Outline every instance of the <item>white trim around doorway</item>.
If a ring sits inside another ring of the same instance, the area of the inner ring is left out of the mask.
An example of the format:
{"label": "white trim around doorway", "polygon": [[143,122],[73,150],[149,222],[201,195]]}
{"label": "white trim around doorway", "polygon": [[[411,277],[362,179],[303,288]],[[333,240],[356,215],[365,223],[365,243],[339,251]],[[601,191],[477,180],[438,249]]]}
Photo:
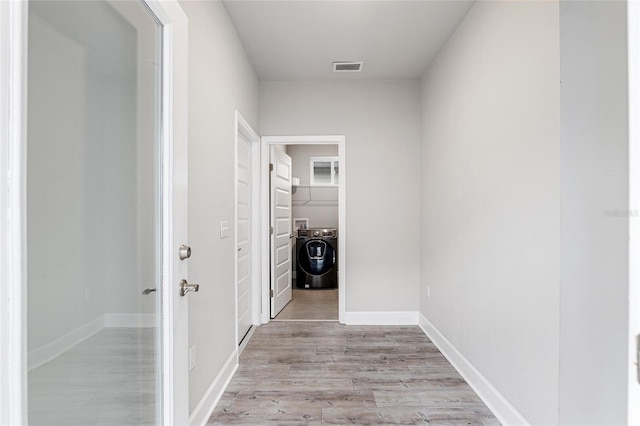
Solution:
{"label": "white trim around doorway", "polygon": [[27,32],[28,7],[26,2],[10,1],[0,3],[0,424],[27,424],[26,393],[26,288],[23,284],[26,280],[25,256],[26,222],[26,92]]}
{"label": "white trim around doorway", "polygon": [[627,4],[628,34],[628,52],[629,130],[629,235],[629,315],[628,390],[628,413],[627,424],[640,424],[640,368],[637,364],[640,350],[640,308],[640,219],[637,215],[640,208],[640,126],[637,119],[640,109],[640,3],[630,0]]}
{"label": "white trim around doorway", "polygon": [[[338,246],[339,318],[339,322],[343,324],[346,322],[346,246],[347,235],[346,214],[346,139],[344,135],[320,135],[318,136],[262,136],[261,141],[261,158],[259,170],[254,170],[260,177],[260,209],[262,213],[259,228],[259,234],[263,236],[268,235],[269,225],[269,174],[268,170],[270,145],[338,145],[338,156],[340,163],[340,180],[338,186],[338,218],[339,234]],[[261,264],[261,288],[260,292],[261,300],[261,323],[265,324],[270,321],[270,294],[269,257],[270,253],[269,244],[269,238],[262,238],[260,242]]]}
{"label": "white trim around doorway", "polygon": [[[255,231],[261,226],[258,219],[260,215],[260,177],[259,173],[260,167],[260,137],[237,109],[235,115],[235,127],[234,162],[235,166],[234,185],[234,247],[238,247],[238,212],[237,205],[238,183],[238,153],[239,135],[242,134],[250,144],[251,148],[251,223],[252,227],[251,236],[251,262],[252,322],[255,326],[261,323],[259,306],[261,306],[260,296],[261,292],[259,278],[261,277],[260,246],[261,234]],[[234,274],[235,290],[235,315],[236,321],[235,328],[237,353],[238,357],[249,339],[245,339],[244,345],[240,346],[240,340],[244,337],[239,335],[237,322],[238,314],[238,280],[237,271],[238,255],[237,250],[234,255],[234,261],[236,266]],[[254,332],[250,331],[248,337]]]}

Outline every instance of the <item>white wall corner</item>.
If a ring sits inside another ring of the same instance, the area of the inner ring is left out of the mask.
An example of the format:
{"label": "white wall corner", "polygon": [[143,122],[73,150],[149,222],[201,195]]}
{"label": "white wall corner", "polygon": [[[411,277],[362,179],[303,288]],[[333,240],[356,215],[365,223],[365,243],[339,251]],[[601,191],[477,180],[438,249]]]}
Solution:
{"label": "white wall corner", "polygon": [[238,352],[236,348],[231,354],[223,367],[205,394],[189,417],[189,424],[195,426],[204,426],[213,412],[238,367]]}
{"label": "white wall corner", "polygon": [[345,324],[350,325],[418,325],[418,311],[382,311],[380,312],[346,312],[345,315],[346,319]]}
{"label": "white wall corner", "polygon": [[473,389],[501,423],[505,425],[528,425],[530,424],[507,400],[456,348],[421,312],[418,324],[422,330],[471,387]]}
{"label": "white wall corner", "polygon": [[105,316],[100,316],[94,320],[75,329],[55,340],[38,348],[29,351],[28,356],[28,370],[31,370],[44,364],[54,359],[73,347],[87,339],[102,330],[105,326]]}

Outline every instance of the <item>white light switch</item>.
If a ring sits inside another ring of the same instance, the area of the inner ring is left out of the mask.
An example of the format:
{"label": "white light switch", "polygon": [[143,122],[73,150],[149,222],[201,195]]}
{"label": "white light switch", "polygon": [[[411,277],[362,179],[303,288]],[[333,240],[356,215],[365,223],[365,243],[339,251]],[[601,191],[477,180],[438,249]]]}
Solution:
{"label": "white light switch", "polygon": [[221,239],[228,238],[230,229],[228,221],[221,221],[220,224],[220,237]]}

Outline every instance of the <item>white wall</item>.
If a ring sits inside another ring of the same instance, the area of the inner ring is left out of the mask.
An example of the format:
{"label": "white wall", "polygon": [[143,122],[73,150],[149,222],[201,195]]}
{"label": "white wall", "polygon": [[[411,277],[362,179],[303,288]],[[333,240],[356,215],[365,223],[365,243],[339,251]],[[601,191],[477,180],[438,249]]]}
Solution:
{"label": "white wall", "polygon": [[286,151],[292,159],[292,175],[300,178],[300,187],[292,189],[292,212],[293,218],[309,218],[309,228],[338,228],[338,188],[309,188],[310,182],[310,157],[338,157],[338,145],[288,145]]}
{"label": "white wall", "polygon": [[346,281],[346,312],[414,311],[418,309],[419,285],[419,234],[420,120],[420,86],[418,81],[354,81],[350,82],[260,82],[260,127],[262,135],[321,135],[331,134],[346,135],[346,197],[348,238],[346,252],[348,267]]}
{"label": "white wall", "polygon": [[558,4],[554,2],[506,2],[480,1],[475,4],[423,78],[422,119],[422,239],[421,312],[498,391],[532,424],[558,424],[558,367],[560,253],[559,242],[560,230],[559,87]]}
{"label": "white wall", "polygon": [[189,18],[190,61],[189,66],[189,244],[192,249],[192,256],[189,260],[189,281],[200,284],[200,292],[189,297],[189,347],[197,346],[197,364],[189,376],[189,407],[192,412],[235,349],[235,322],[234,242],[232,237],[220,240],[219,221],[228,221],[232,227],[234,223],[234,155],[235,109],[239,110],[256,131],[258,127],[258,82],[252,67],[221,2],[185,1],[180,3]]}
{"label": "white wall", "polygon": [[562,193],[562,245],[560,329],[559,423],[566,425],[626,424],[627,393],[628,269],[628,236],[629,224],[628,189],[627,30],[626,2],[594,1],[562,1],[560,18],[560,38],[562,125],[561,169]]}

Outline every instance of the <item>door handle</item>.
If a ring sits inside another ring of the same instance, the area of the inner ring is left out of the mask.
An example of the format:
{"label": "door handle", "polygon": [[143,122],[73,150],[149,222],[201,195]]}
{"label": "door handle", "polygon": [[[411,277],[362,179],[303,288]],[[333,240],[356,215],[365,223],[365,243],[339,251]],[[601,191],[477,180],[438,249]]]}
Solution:
{"label": "door handle", "polygon": [[146,288],[142,293],[143,295],[147,295],[151,293],[151,292],[155,292],[156,290],[156,288]]}
{"label": "door handle", "polygon": [[180,282],[180,296],[185,296],[187,293],[192,292],[198,292],[199,290],[199,284],[191,284],[186,281],[188,280],[182,279]]}

